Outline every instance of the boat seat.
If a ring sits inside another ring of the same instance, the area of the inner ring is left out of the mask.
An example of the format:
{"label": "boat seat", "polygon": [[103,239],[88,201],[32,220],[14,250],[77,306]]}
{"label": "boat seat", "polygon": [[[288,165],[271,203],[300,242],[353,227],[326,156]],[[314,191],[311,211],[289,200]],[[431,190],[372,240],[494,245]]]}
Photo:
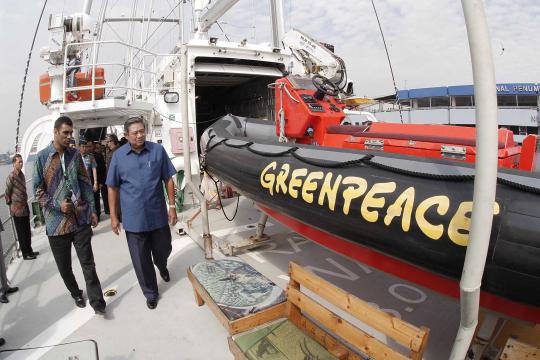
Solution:
{"label": "boat seat", "polygon": [[[327,127],[327,134],[335,134],[350,135],[356,137],[363,137],[383,139],[406,140],[434,143],[449,144],[476,147],[476,142],[475,138],[467,137],[462,137],[464,138],[454,136],[430,134],[412,133],[404,133],[397,131],[373,131],[370,126],[346,125],[331,125]],[[501,131],[500,133],[498,144],[498,149],[504,149],[506,145],[504,141],[501,141]]]}
{"label": "boat seat", "polygon": [[[476,147],[476,143],[475,139],[453,137],[449,136],[439,135],[410,134],[404,134],[388,132],[382,132],[370,131],[362,132],[357,132],[350,135],[357,137],[363,137],[378,138],[400,140],[407,140],[427,142],[468,146]],[[501,149],[505,148],[505,144],[499,140],[498,144],[498,148]]]}
{"label": "boat seat", "polygon": [[348,134],[350,135],[365,131],[369,128],[369,126],[349,125],[329,125],[327,128],[327,133],[330,134]]}

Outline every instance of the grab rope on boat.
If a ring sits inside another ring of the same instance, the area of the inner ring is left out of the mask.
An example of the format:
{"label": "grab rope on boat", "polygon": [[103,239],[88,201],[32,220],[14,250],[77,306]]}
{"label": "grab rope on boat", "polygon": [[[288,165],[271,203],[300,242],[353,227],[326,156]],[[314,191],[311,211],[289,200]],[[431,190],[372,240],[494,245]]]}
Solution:
{"label": "grab rope on boat", "polygon": [[[223,138],[210,146],[210,144],[217,135],[213,134],[210,137],[206,147],[205,155],[221,144],[232,148],[245,149],[259,156],[274,157],[281,157],[289,154],[298,160],[310,165],[325,168],[340,168],[358,165],[366,165],[382,169],[388,171],[405,175],[427,179],[451,181],[461,182],[466,181],[474,181],[475,174],[437,174],[406,169],[381,163],[376,161],[376,156],[372,154],[368,154],[358,159],[339,162],[322,161],[318,161],[302,156],[298,154],[299,147],[291,147],[285,150],[278,152],[268,152],[256,150],[252,146],[257,144],[251,141],[246,141],[241,144],[232,144],[228,141],[236,139]],[[540,194],[540,188],[517,182],[501,176],[497,176],[497,183],[503,185],[531,193]],[[205,156],[201,163],[201,167],[206,172]]]}

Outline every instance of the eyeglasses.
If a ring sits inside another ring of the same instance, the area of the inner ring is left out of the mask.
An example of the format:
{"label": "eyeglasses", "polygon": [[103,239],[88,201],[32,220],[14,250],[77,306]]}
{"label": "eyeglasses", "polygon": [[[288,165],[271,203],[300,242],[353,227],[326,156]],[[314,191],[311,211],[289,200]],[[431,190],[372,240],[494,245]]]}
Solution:
{"label": "eyeglasses", "polygon": [[145,135],[146,132],[145,129],[140,129],[142,130],[131,132],[129,132],[128,135],[130,136]]}

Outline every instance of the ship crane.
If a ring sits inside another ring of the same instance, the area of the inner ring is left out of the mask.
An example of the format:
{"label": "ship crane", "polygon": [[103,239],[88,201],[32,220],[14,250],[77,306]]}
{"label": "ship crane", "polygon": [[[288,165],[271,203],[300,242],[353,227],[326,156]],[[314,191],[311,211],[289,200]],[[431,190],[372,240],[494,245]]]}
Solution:
{"label": "ship crane", "polygon": [[[318,75],[325,77],[331,82],[337,85],[339,89],[347,94],[352,94],[352,82],[348,82],[346,69],[344,61],[333,53],[329,48],[331,46],[326,46],[297,29],[290,29],[284,36],[282,40],[284,47],[290,49],[292,53],[303,67],[304,74],[311,77]],[[302,69],[291,69],[296,73],[302,73]],[[292,64],[293,67],[298,65]]]}

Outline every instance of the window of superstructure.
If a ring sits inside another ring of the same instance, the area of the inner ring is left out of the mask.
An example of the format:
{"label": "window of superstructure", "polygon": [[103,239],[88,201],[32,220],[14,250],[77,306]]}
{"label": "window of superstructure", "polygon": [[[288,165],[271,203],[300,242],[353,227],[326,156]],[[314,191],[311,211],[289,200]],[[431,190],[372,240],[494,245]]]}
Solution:
{"label": "window of superstructure", "polygon": [[536,95],[518,95],[517,98],[517,106],[524,107],[537,107],[538,105],[538,96]]}
{"label": "window of superstructure", "polygon": [[418,108],[429,108],[431,105],[431,101],[430,103],[431,98],[427,97],[425,98],[420,98],[416,99],[417,107]]}
{"label": "window of superstructure", "polygon": [[517,96],[515,95],[499,95],[498,94],[497,99],[498,106],[505,107],[510,107],[517,106]]}
{"label": "window of superstructure", "polygon": [[474,106],[473,96],[454,96],[454,103],[456,107],[469,107]]}
{"label": "window of superstructure", "polygon": [[411,104],[410,100],[408,98],[407,100],[399,101],[399,105],[403,107],[409,107]]}
{"label": "window of superstructure", "polygon": [[448,97],[432,97],[431,100],[431,107],[449,107],[450,105],[450,98]]}

